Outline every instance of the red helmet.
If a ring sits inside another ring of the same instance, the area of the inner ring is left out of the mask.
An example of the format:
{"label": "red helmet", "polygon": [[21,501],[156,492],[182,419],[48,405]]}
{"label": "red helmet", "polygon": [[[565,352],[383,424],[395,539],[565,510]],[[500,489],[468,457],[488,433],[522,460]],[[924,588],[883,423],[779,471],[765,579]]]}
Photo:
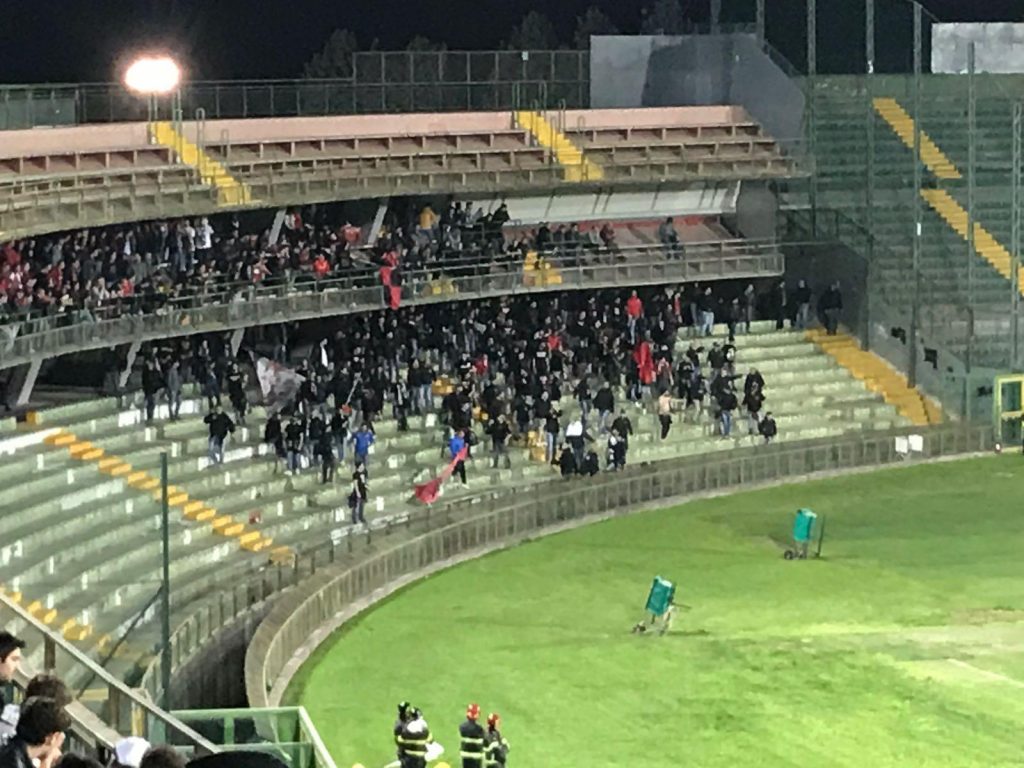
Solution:
{"label": "red helmet", "polygon": [[471,703],[467,708],[466,713],[467,718],[471,720],[476,720],[479,716],[481,711],[479,705],[475,703]]}
{"label": "red helmet", "polygon": [[497,713],[491,713],[487,719],[487,724],[488,728],[492,729],[496,729],[500,721],[500,715]]}

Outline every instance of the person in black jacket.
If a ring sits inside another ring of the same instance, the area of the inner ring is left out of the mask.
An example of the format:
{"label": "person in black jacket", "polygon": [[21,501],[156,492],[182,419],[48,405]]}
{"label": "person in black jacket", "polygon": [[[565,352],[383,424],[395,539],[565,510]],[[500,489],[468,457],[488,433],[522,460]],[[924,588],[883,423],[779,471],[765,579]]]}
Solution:
{"label": "person in black jacket", "polygon": [[487,720],[487,728],[485,754],[485,768],[503,768],[507,763],[507,756],[510,748],[507,740],[503,738],[499,729],[500,717],[497,713],[491,713]]}
{"label": "person in black jacket", "polygon": [[301,421],[295,418],[291,418],[285,428],[284,433],[284,442],[286,453],[288,473],[298,473],[301,469],[301,459],[305,434],[305,428]]}
{"label": "person in black jacket", "polygon": [[460,746],[460,755],[463,768],[483,768],[484,764],[486,731],[478,722],[480,712],[480,708],[477,704],[473,703],[466,708],[466,720],[459,726]]}
{"label": "person in black jacket", "polygon": [[0,768],[52,768],[60,758],[66,732],[72,727],[71,719],[62,706],[52,698],[37,696],[29,699],[21,706],[15,736],[0,751]]}
{"label": "person in black jacket", "polygon": [[830,286],[822,296],[821,301],[821,307],[825,322],[826,330],[828,335],[836,335],[839,322],[840,315],[843,308],[843,303],[838,280]]}
{"label": "person in black jacket", "polygon": [[225,446],[229,433],[235,432],[235,426],[231,419],[221,411],[219,404],[215,404],[211,412],[204,417],[204,421],[209,427],[208,451],[211,464],[223,464]]}
{"label": "person in black jacket", "polygon": [[794,301],[797,307],[795,323],[796,327],[800,329],[804,329],[808,326],[810,317],[810,307],[812,299],[812,293],[805,280],[801,279],[794,293]]}
{"label": "person in black jacket", "polygon": [[146,363],[142,373],[142,387],[144,396],[146,419],[146,425],[152,424],[156,403],[157,394],[163,386],[163,377],[157,364],[156,360],[149,360]]}
{"label": "person in black jacket", "polygon": [[284,446],[283,432],[279,416],[274,412],[268,419],[264,427],[263,442],[270,446],[275,457],[275,473],[277,470],[278,463],[286,457]]}
{"label": "person in black jacket", "polygon": [[764,439],[766,444],[771,442],[777,436],[777,426],[771,412],[766,412],[759,425],[759,432]]}
{"label": "person in black jacket", "polygon": [[11,682],[18,671],[23,657],[22,651],[26,646],[25,642],[8,631],[0,631],[0,712],[6,704],[3,694],[3,686]]}
{"label": "person in black jacket", "polygon": [[349,418],[343,406],[337,408],[330,421],[330,430],[334,443],[337,454],[337,461],[344,464],[345,456],[345,448],[348,436],[349,428]]}
{"label": "person in black jacket", "polygon": [[737,397],[730,386],[723,386],[718,393],[716,397],[719,410],[720,423],[721,427],[721,436],[725,438],[729,437],[731,433],[732,421],[732,412],[737,408],[738,404]]}
{"label": "person in black jacket", "polygon": [[332,435],[325,430],[321,433],[314,449],[321,464],[321,483],[326,484],[334,480],[336,464],[336,460],[334,452],[334,447]]}
{"label": "person in black jacket", "polygon": [[352,476],[352,490],[349,498],[352,515],[352,525],[365,524],[365,507],[368,500],[368,477],[365,466],[361,463],[357,463]]}
{"label": "person in black jacket", "polygon": [[499,467],[499,463],[503,458],[506,469],[511,469],[511,461],[508,450],[508,446],[512,432],[511,428],[506,419],[504,414],[500,414],[495,421],[491,422],[488,428],[492,441],[492,465],[495,469]]}

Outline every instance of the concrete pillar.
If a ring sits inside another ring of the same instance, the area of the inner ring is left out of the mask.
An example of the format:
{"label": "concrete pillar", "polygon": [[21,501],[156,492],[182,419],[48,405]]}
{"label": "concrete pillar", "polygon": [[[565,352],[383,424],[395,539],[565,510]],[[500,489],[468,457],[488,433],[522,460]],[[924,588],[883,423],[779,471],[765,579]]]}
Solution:
{"label": "concrete pillar", "polygon": [[280,235],[286,213],[286,210],[282,208],[276,211],[270,234],[269,243],[272,245],[277,243]]}
{"label": "concrete pillar", "polygon": [[233,360],[237,356],[243,340],[244,339],[245,329],[236,329],[232,334],[230,341],[231,356]]}
{"label": "concrete pillar", "polygon": [[23,406],[28,404],[44,358],[34,358],[28,365],[24,373],[24,377],[21,381],[15,403],[16,406]]}
{"label": "concrete pillar", "polygon": [[378,239],[381,228],[389,206],[390,198],[383,198],[378,201],[378,208],[373,221],[367,240],[367,246],[374,247]]}
{"label": "concrete pillar", "polygon": [[126,386],[139,351],[141,347],[141,341],[133,341],[130,346],[126,358],[124,368],[118,374],[118,385],[120,390],[123,390]]}

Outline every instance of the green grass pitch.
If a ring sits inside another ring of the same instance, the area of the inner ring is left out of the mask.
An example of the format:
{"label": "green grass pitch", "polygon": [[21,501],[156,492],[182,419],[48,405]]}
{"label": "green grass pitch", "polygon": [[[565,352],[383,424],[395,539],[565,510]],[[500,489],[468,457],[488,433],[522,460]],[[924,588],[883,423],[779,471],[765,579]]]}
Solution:
{"label": "green grass pitch", "polygon": [[[456,730],[468,701],[500,713],[511,748],[510,765],[532,768],[617,766],[731,768],[750,766],[949,768],[1024,766],[1024,459],[1015,455],[897,469],[709,499],[587,526],[467,563],[411,586],[361,617],[325,644],[295,680],[288,698],[306,705],[339,766],[378,768],[393,759],[390,731],[397,701],[407,698],[423,709],[452,766],[459,766]],[[677,601],[691,605],[666,637],[631,635],[655,573],[677,581]],[[828,519],[823,560],[785,563],[781,554],[796,508],[807,505]]]}

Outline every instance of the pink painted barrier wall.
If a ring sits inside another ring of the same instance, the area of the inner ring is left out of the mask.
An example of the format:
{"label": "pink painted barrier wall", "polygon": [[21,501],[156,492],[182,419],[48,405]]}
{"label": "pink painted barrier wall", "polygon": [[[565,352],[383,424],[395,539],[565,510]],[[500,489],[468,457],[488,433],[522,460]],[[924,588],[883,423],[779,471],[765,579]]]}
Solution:
{"label": "pink painted barrier wall", "polygon": [[[311,117],[307,118],[271,118],[207,121],[204,130],[207,143],[219,143],[224,135],[232,143],[243,143],[381,136],[412,136],[428,134],[491,133],[514,130],[511,112],[493,112]],[[113,151],[145,147],[149,143],[146,123],[122,123],[116,124],[32,129],[0,132],[0,158],[8,158]],[[751,119],[742,108],[729,106],[605,110],[572,110],[566,112],[566,125],[571,130],[580,125],[586,128],[644,127],[675,127],[720,124]],[[196,138],[195,123],[185,123],[184,132],[190,138]]]}

